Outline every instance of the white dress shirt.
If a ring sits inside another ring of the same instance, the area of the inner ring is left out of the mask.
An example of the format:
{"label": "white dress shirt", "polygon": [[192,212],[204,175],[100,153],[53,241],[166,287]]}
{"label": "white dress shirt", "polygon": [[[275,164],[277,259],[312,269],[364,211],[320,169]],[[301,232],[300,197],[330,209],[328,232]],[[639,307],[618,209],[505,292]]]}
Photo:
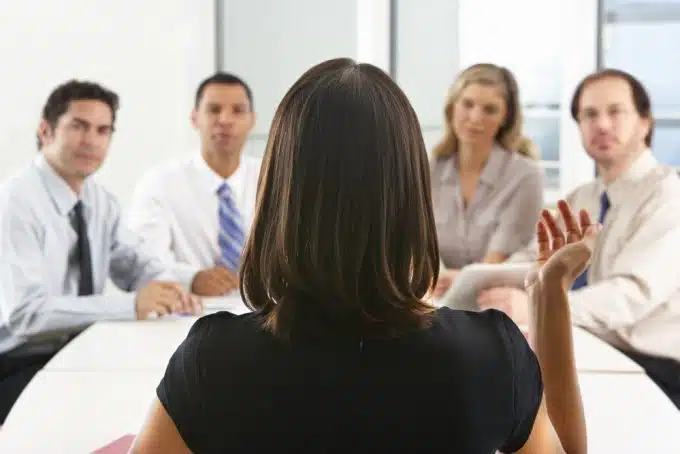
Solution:
{"label": "white dress shirt", "polygon": [[[162,259],[164,263],[182,267],[189,273],[216,266],[220,263],[220,249],[218,243],[218,219],[219,201],[217,191],[224,180],[209,167],[199,152],[190,156],[166,163],[149,171],[141,180],[135,190],[128,218],[128,227],[142,237],[149,251]],[[247,155],[242,155],[239,167],[226,181],[231,188],[235,203],[242,217],[246,234],[250,229],[254,214],[261,160]]]}
{"label": "white dress shirt", "polygon": [[193,276],[169,272],[159,260],[140,251],[141,240],[121,225],[120,207],[116,198],[93,180],[87,179],[80,194],[90,246],[94,294],[90,296],[78,296],[79,266],[71,258],[77,243],[77,236],[70,218],[78,197],[46,161],[42,154],[38,154],[30,165],[11,178],[0,187],[0,354],[10,351],[18,355],[31,353],[56,351],[63,343],[65,334],[75,332],[98,320],[135,319],[135,294],[127,293],[106,296],[102,294],[109,277],[122,290],[129,292],[137,289],[154,279],[177,279],[187,286]]}
{"label": "white dress shirt", "polygon": [[[578,188],[566,198],[574,210],[586,209],[594,220],[598,220],[601,193],[606,190],[611,206],[605,218],[588,271],[587,286],[570,292],[573,323],[585,328],[617,347],[654,356],[668,357],[680,361],[680,229],[680,179],[674,169],[659,164],[649,151],[645,151],[624,174],[608,185],[599,179]],[[535,255],[535,244],[532,249],[513,256],[512,261],[532,260]]]}

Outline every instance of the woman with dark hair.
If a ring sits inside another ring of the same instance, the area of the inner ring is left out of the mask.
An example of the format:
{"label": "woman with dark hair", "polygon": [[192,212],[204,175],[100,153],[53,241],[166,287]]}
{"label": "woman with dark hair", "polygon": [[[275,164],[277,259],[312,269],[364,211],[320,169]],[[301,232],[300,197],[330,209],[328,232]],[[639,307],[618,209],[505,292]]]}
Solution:
{"label": "woman with dark hair", "polygon": [[416,114],[406,97],[388,75],[374,66],[337,58],[319,64],[301,76],[285,96],[275,114],[262,167],[256,213],[240,272],[242,296],[254,312],[239,316],[224,312],[200,318],[169,362],[150,415],[132,450],[137,453],[278,452],[404,452],[491,453],[496,451],[530,453],[555,452],[560,443],[568,453],[586,452],[584,419],[574,363],[566,289],[586,265],[596,230],[584,214],[578,222],[564,202],[559,205],[570,235],[560,230],[550,214],[545,211],[537,232],[542,247],[539,259],[527,282],[532,299],[534,353],[521,332],[505,314],[495,310],[478,313],[438,309],[426,302],[437,281],[439,257],[431,198],[428,159]]}

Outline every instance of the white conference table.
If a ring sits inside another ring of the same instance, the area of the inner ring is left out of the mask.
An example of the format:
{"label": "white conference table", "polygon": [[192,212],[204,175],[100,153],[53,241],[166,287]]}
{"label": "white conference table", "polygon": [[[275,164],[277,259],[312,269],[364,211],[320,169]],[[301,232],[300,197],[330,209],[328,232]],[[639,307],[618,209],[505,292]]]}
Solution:
{"label": "white conference table", "polygon": [[[35,377],[17,403],[0,432],[0,452],[17,454],[56,453],[89,453],[124,435],[138,432],[146,416],[163,371],[127,371],[123,372],[97,371],[42,371]],[[629,454],[675,452],[679,442],[680,414],[644,374],[603,374],[583,373],[579,375],[586,413],[590,454]]]}
{"label": "white conference table", "polygon": [[[169,316],[163,318],[143,321],[125,322],[108,321],[95,323],[74,339],[58,353],[45,365],[44,370],[98,371],[164,370],[172,354],[185,338],[198,317],[178,316]],[[237,314],[241,314],[249,311],[237,296],[226,298],[217,298],[205,301],[206,313],[224,310]]]}
{"label": "white conference table", "polygon": [[[54,371],[128,371],[164,370],[172,354],[185,338],[191,327],[197,319],[193,317],[169,317],[164,319],[139,322],[99,322],[87,329],[67,345],[45,366],[45,370]],[[576,363],[578,372],[627,373],[644,373],[639,365],[617,350],[586,331],[574,327],[574,336]]]}
{"label": "white conference table", "polygon": [[[24,453],[53,452],[90,452],[128,433],[135,433],[139,430],[169,359],[197,319],[193,317],[169,317],[145,322],[102,322],[92,325],[54,357],[26,388],[0,430],[0,452]],[[680,443],[676,430],[680,425],[680,413],[643,372],[641,368],[617,350],[581,329],[574,328],[575,351],[588,422],[590,453],[666,452]],[[239,313],[247,312],[247,308],[233,299],[210,301],[208,311],[224,309]]]}

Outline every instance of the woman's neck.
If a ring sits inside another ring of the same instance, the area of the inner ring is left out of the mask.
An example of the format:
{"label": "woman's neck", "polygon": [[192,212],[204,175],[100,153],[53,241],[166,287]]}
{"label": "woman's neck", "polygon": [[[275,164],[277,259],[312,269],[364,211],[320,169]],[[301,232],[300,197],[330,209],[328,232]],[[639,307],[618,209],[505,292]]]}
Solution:
{"label": "woman's neck", "polygon": [[493,144],[486,146],[474,146],[459,144],[457,156],[458,171],[466,173],[478,173],[482,171],[488,160],[493,148]]}

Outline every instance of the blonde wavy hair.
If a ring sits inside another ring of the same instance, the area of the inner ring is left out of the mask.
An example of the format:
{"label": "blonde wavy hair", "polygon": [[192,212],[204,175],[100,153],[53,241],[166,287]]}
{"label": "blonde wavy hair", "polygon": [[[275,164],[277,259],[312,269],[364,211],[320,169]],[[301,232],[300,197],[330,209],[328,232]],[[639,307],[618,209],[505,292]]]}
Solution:
{"label": "blonde wavy hair", "polygon": [[462,71],[451,88],[444,107],[445,127],[445,134],[443,138],[435,147],[433,151],[435,157],[448,157],[455,153],[458,147],[458,141],[452,126],[452,121],[454,106],[464,89],[471,84],[480,84],[486,86],[492,86],[500,88],[504,95],[506,102],[506,117],[504,122],[498,130],[495,140],[504,149],[518,152],[522,155],[535,159],[539,158],[539,151],[537,145],[522,134],[522,127],[523,121],[518,86],[514,75],[506,68],[487,63],[473,65]]}

